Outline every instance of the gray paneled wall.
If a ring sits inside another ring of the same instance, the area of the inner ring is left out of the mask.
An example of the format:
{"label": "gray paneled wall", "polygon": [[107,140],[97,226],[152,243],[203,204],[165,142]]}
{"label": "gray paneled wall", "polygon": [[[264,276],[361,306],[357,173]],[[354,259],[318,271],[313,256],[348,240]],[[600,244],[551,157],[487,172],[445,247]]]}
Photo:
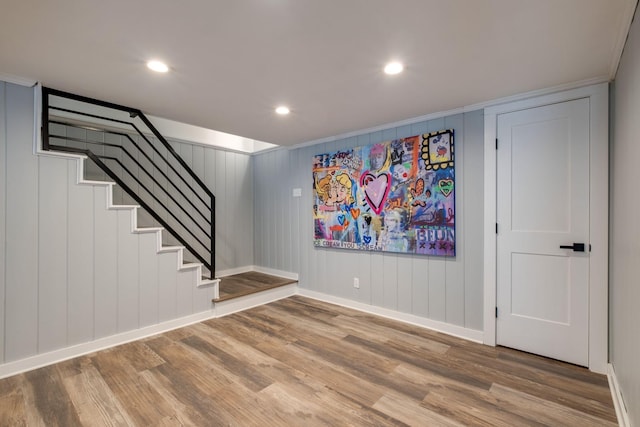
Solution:
{"label": "gray paneled wall", "polygon": [[[301,287],[335,296],[478,330],[482,329],[482,325],[483,172],[484,117],[482,110],[451,116],[291,150],[281,149],[254,156],[255,264],[268,268],[299,273]],[[395,139],[448,128],[455,129],[456,153],[456,217],[457,257],[447,258],[364,252],[318,248],[313,247],[312,198],[312,156],[320,153]],[[292,188],[302,188],[302,197],[292,197]],[[360,289],[355,289],[352,285],[354,276],[360,278]]]}
{"label": "gray paneled wall", "polygon": [[[33,154],[34,114],[33,89],[0,82],[0,273],[0,364],[13,361],[197,313],[210,310],[214,290],[210,287],[196,288],[196,270],[177,271],[177,253],[156,254],[156,234],[131,234],[131,210],[106,210],[106,187],[76,185],[76,161]],[[245,165],[234,157],[233,164]]]}
{"label": "gray paneled wall", "polygon": [[610,308],[609,359],[614,368],[628,413],[630,425],[635,426],[640,425],[640,353],[640,335],[637,330],[640,323],[640,287],[637,282],[640,275],[640,224],[638,217],[640,202],[637,197],[640,180],[640,170],[637,163],[640,158],[640,145],[637,140],[640,133],[640,32],[640,13],[636,13],[636,18],[632,24],[620,63],[612,91],[611,116],[612,133],[610,143],[610,257],[609,276]]}
{"label": "gray paneled wall", "polygon": [[[183,142],[169,141],[175,151],[216,196],[216,270],[221,271],[253,264],[253,178],[251,156]],[[154,189],[158,202],[147,194],[142,196],[160,216],[179,232],[183,233],[188,243],[197,250],[203,248],[196,238],[184,230],[174,218],[170,216],[164,206],[168,206],[183,224],[193,224],[189,216],[198,222],[201,228],[193,226],[189,229],[201,242],[208,243],[209,225],[193,206],[197,206],[208,215],[205,205],[193,195],[189,203],[180,192],[187,196],[192,196],[187,183],[194,189],[199,190],[192,177],[185,174],[186,183],[178,178],[174,182],[178,189],[169,183],[165,175],[175,179],[175,174],[162,159],[156,162],[162,173],[152,167],[144,156],[131,148],[131,155],[152,174],[153,178],[142,172],[135,162],[114,148],[91,145],[93,151],[107,150],[107,154],[119,158],[127,167],[147,188]],[[122,136],[54,124],[55,134],[68,136],[80,140],[89,140],[127,146]],[[85,178],[92,180],[105,180],[109,178],[93,162],[87,161],[85,169]],[[136,201],[116,186],[113,197],[114,203],[136,205]],[[142,209],[137,222],[142,226],[159,226],[161,225]],[[131,135],[150,158],[159,157],[138,135]],[[135,191],[140,191],[141,186],[127,174],[123,176],[116,170],[117,174]],[[57,139],[55,144],[85,149],[88,144]],[[183,246],[166,231],[163,236],[164,245]],[[149,137],[158,150],[166,156],[166,148],[155,138]],[[186,254],[184,259],[197,262],[196,257]],[[181,170],[176,161],[171,159],[174,168]],[[157,189],[160,184],[167,192]],[[202,192],[201,197],[208,200]]]}
{"label": "gray paneled wall", "polygon": [[204,146],[181,142],[169,141],[173,148],[185,161],[194,172],[215,195],[216,211],[215,220],[216,272],[241,267],[253,265],[253,205],[254,201],[252,159],[249,155],[226,151]]}

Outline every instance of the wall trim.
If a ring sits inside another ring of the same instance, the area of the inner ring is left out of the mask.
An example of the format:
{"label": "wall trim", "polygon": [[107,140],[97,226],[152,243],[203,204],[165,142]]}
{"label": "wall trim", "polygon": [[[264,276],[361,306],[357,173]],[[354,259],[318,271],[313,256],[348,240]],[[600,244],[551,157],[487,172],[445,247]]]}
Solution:
{"label": "wall trim", "polygon": [[214,309],[206,311],[129,331],[109,336],[85,343],[74,345],[49,352],[29,357],[0,365],[0,379],[53,364],[98,351],[103,350],[130,342],[138,340],[186,326],[204,321],[215,317]]}
{"label": "wall trim", "polygon": [[0,73],[0,81],[3,81],[7,83],[10,83],[27,87],[32,87],[38,83],[37,80],[20,76],[13,75],[4,73]]}
{"label": "wall trim", "polygon": [[590,104],[590,207],[589,230],[592,247],[589,270],[590,279],[589,300],[589,370],[605,374],[608,357],[608,229],[601,224],[608,224],[608,206],[598,202],[608,195],[608,83],[594,85],[532,98],[523,99],[485,109],[484,178],[484,310],[484,344],[496,345],[496,320],[494,314],[496,303],[497,279],[497,259],[495,225],[497,218],[496,204],[497,200],[497,180],[496,173],[497,163],[495,145],[497,118],[500,114],[583,98],[590,98]]}
{"label": "wall trim", "polygon": [[607,367],[607,376],[611,392],[616,414],[618,422],[621,427],[630,427],[631,425],[627,410],[624,402],[619,384],[613,365],[610,362]]}
{"label": "wall trim", "polygon": [[298,281],[299,277],[298,273],[291,272],[280,270],[259,266],[252,266],[254,271],[262,273],[281,277],[289,279]]}
{"label": "wall trim", "polygon": [[208,320],[224,316],[289,297],[298,294],[296,283],[264,291],[260,293],[214,304],[213,308],[202,312],[121,333],[79,344],[5,363],[0,365],[0,379],[36,369],[53,364],[149,337]]}
{"label": "wall trim", "polygon": [[304,142],[290,146],[278,146],[269,148],[262,151],[255,151],[252,155],[258,155],[267,153],[273,151],[284,149],[292,150],[361,135],[373,132],[385,130],[394,127],[399,127],[449,116],[478,110],[512,102],[556,93],[604,83],[610,80],[609,76],[599,76],[594,78],[572,82],[547,88],[540,89],[485,101],[450,110],[437,112],[403,120],[345,133],[337,135]]}
{"label": "wall trim", "polygon": [[416,326],[428,329],[477,343],[483,343],[483,332],[455,325],[437,321],[414,315],[371,305],[302,288],[299,288],[298,295],[342,306],[348,308],[376,315]]}
{"label": "wall trim", "polygon": [[627,0],[626,10],[627,9],[623,15],[623,23],[620,25],[615,47],[611,59],[609,73],[609,78],[614,81],[626,42],[635,14],[638,2],[638,0]]}

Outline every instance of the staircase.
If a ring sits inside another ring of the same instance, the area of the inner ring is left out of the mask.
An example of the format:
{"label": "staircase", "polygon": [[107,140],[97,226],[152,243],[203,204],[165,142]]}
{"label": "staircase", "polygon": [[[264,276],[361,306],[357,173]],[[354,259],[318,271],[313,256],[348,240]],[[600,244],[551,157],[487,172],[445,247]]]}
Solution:
{"label": "staircase", "polygon": [[42,92],[42,150],[79,156],[78,183],[106,187],[107,209],[131,211],[131,232],[137,234],[155,234],[156,252],[160,254],[173,252],[177,255],[178,271],[195,270],[197,275],[197,286],[214,286],[214,300],[219,296],[219,280],[215,279],[215,249],[214,240],[215,198],[211,192],[153,126],[140,110],[129,108],[43,87]]}

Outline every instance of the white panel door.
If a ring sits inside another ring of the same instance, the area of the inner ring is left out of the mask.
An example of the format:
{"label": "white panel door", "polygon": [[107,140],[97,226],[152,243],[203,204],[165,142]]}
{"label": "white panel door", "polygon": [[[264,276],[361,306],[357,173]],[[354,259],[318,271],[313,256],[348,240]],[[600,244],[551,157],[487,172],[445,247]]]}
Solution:
{"label": "white panel door", "polygon": [[[589,99],[566,102],[498,115],[497,186],[497,306],[498,310],[496,338],[498,344],[584,366],[588,366],[589,284]],[[584,243],[584,251],[578,246],[573,243]]]}

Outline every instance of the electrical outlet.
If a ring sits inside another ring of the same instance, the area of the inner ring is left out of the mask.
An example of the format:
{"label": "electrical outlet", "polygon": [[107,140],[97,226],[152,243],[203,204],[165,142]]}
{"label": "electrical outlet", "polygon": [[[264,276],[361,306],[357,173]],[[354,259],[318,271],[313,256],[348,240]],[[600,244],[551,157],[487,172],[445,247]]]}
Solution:
{"label": "electrical outlet", "polygon": [[359,289],[360,285],[359,282],[359,278],[355,277],[354,276],[353,283],[354,288],[355,288]]}

